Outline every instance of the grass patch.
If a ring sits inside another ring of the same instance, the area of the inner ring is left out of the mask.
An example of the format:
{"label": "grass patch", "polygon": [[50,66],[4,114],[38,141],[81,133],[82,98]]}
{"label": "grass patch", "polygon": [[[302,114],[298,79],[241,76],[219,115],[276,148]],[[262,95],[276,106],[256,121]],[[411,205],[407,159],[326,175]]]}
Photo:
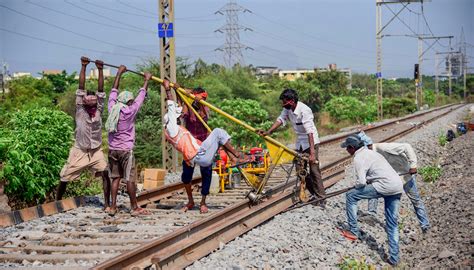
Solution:
{"label": "grass patch", "polygon": [[429,166],[425,166],[421,168],[418,169],[418,172],[421,176],[424,182],[433,183],[437,181],[440,177],[442,173],[442,170],[440,166],[436,166],[430,165]]}
{"label": "grass patch", "polygon": [[398,228],[399,232],[403,231],[403,230],[405,226],[405,222],[406,216],[400,216],[398,223]]}
{"label": "grass patch", "polygon": [[438,137],[438,141],[440,145],[440,146],[444,147],[445,146],[447,142],[447,138],[445,134],[441,133],[440,133]]}
{"label": "grass patch", "polygon": [[342,270],[350,270],[354,269],[361,270],[374,270],[376,269],[375,265],[369,264],[367,262],[365,257],[359,258],[361,259],[349,258],[346,257],[342,259],[342,260],[337,266]]}
{"label": "grass patch", "polygon": [[91,172],[87,171],[82,174],[80,178],[74,181],[69,182],[64,197],[88,196],[93,196],[102,193],[103,188],[102,187],[102,178],[100,177],[95,178]]}

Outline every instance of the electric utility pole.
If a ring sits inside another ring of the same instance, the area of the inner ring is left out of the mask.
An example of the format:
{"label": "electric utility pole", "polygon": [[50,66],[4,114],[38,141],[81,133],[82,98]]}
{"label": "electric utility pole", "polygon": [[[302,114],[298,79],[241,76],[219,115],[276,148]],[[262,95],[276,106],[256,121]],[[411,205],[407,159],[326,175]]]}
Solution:
{"label": "electric utility pole", "polygon": [[435,88],[438,93],[439,89],[439,80],[438,76],[443,74],[439,74],[438,67],[439,66],[441,62],[439,62],[438,57],[440,55],[446,55],[445,59],[447,59],[448,60],[444,63],[447,67],[447,72],[444,73],[447,78],[448,76],[448,95],[451,95],[451,86],[452,66],[452,55],[455,54],[459,54],[462,52],[452,51],[453,50],[446,52],[436,52],[435,57],[435,66],[436,70],[435,81]]}
{"label": "electric utility pole", "polygon": [[467,70],[467,62],[466,45],[464,33],[463,28],[461,28],[460,42],[460,46],[459,51],[461,52],[462,56],[462,64],[463,84],[463,96],[465,101],[467,101],[467,84],[466,80]]}
{"label": "electric utility pole", "polygon": [[251,13],[251,11],[239,5],[233,0],[229,0],[229,2],[219,10],[214,13],[217,14],[226,15],[226,24],[220,28],[214,31],[216,32],[225,33],[226,42],[220,47],[215,50],[224,51],[224,65],[229,68],[236,64],[244,65],[244,61],[242,51],[242,49],[253,49],[245,45],[240,42],[240,36],[239,32],[242,30],[248,30],[253,31],[250,28],[239,25],[238,13],[240,12],[244,13],[247,12]]}
{"label": "electric utility pole", "polygon": [[[382,60],[382,45],[383,31],[396,19],[397,19],[404,23],[399,16],[407,7],[410,3],[423,2],[428,0],[376,0],[376,65],[376,75],[377,83],[376,81],[377,97],[377,108],[379,121],[383,119],[383,108],[382,104],[383,100],[383,93]],[[389,10],[393,15],[388,21],[385,25],[382,25],[382,6],[386,5]],[[394,12],[388,5],[391,4],[400,4],[403,6],[398,12]]]}
{"label": "electric utility pole", "polygon": [[[158,0],[159,17],[158,30],[158,35],[160,42],[160,78],[168,80],[171,82],[176,82],[176,67],[175,50],[174,27],[174,0]],[[163,167],[168,172],[176,172],[177,166],[177,151],[173,148],[171,144],[166,141],[165,132],[163,129],[162,136],[162,157]],[[161,110],[162,120],[166,111],[165,91],[162,85],[161,87]]]}
{"label": "electric utility pole", "polygon": [[[422,69],[423,57],[425,53],[433,47],[435,43],[441,39],[448,38],[449,38],[451,45],[451,40],[454,36],[428,36],[418,35],[418,67],[419,77],[417,80],[415,77],[416,89],[415,95],[416,99],[416,106],[418,111],[423,104],[423,86],[422,75],[423,77]],[[433,40],[433,41],[426,50],[423,50],[423,44],[424,40]]]}

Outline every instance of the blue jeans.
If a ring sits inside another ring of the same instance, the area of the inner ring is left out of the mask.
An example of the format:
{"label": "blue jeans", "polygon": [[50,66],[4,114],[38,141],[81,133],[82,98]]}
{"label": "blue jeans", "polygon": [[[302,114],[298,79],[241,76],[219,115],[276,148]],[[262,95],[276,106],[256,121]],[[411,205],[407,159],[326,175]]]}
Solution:
{"label": "blue jeans", "polygon": [[[425,207],[422,201],[417,188],[416,183],[416,178],[414,174],[411,179],[405,183],[403,187],[406,195],[410,200],[413,206],[421,227],[423,229],[429,229],[430,225]],[[376,214],[378,201],[375,199],[370,199],[368,202],[368,212],[372,214]]]}
{"label": "blue jeans", "polygon": [[[202,178],[202,182],[201,195],[206,196],[209,194],[210,187],[212,176],[212,164],[211,166],[205,167],[200,167],[201,176]],[[194,167],[189,166],[183,159],[182,165],[183,167],[183,173],[182,171],[181,179],[184,184],[188,184],[191,183],[194,171]]]}
{"label": "blue jeans", "polygon": [[386,230],[389,244],[389,260],[393,263],[398,263],[399,257],[399,242],[398,221],[398,217],[401,194],[386,196],[378,193],[372,185],[367,185],[364,187],[350,190],[346,195],[346,212],[350,229],[351,232],[358,237],[361,236],[358,225],[357,218],[357,201],[364,199],[371,199],[384,198],[386,226]]}
{"label": "blue jeans", "polygon": [[208,167],[213,165],[214,156],[218,150],[218,148],[228,142],[231,138],[229,134],[224,130],[220,128],[215,128],[209,135],[202,143],[194,159],[194,163],[202,167]]}

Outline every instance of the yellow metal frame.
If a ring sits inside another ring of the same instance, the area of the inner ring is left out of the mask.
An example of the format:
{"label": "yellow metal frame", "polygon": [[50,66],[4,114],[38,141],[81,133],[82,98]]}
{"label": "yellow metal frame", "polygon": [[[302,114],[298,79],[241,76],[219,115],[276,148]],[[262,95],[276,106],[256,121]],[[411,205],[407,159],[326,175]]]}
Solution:
{"label": "yellow metal frame", "polygon": [[[239,168],[241,173],[246,181],[249,185],[253,187],[258,185],[261,181],[258,175],[266,174],[268,170],[270,162],[270,157],[268,153],[269,152],[265,152],[263,156],[263,167],[257,167],[252,163],[247,164],[245,168]],[[220,182],[220,191],[225,192],[225,184],[231,184],[231,174],[232,176],[231,169],[232,171],[231,165],[228,161],[224,168],[220,162],[219,162],[218,166],[212,169],[217,172],[219,176]]]}
{"label": "yellow metal frame", "polygon": [[[252,175],[244,170],[240,169],[246,181],[256,190],[257,194],[261,193],[272,172],[276,165],[288,163],[292,162],[298,156],[297,152],[291,149],[269,136],[264,136],[264,137],[271,161],[271,165],[262,182],[254,175]],[[211,104],[203,100],[199,100],[199,103],[207,107],[228,119],[252,132],[257,133],[257,129],[234,117]],[[175,90],[177,94],[195,114],[210,133],[211,130],[207,124],[190,104],[195,100],[195,96],[184,89],[180,87]],[[163,84],[163,80],[152,75],[153,80]],[[170,82],[170,86],[174,88],[175,84]]]}

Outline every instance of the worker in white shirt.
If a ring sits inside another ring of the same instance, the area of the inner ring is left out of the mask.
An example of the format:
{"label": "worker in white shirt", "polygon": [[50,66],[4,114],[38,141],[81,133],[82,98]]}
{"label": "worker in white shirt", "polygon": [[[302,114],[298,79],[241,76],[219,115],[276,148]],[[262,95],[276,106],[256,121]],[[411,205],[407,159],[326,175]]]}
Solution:
{"label": "worker in white shirt", "polygon": [[[359,137],[369,149],[373,150],[382,155],[400,176],[401,175],[404,182],[403,189],[410,200],[413,206],[421,227],[423,233],[426,233],[430,229],[430,224],[424,204],[418,191],[416,183],[417,163],[417,157],[411,145],[407,143],[373,143],[372,139],[362,131],[358,135]],[[370,199],[368,205],[368,209],[369,213],[375,215],[377,210],[377,199]]]}
{"label": "worker in white shirt", "polygon": [[350,240],[355,240],[361,236],[357,220],[357,202],[364,199],[372,199],[383,198],[385,203],[385,208],[386,230],[388,238],[389,248],[389,253],[387,261],[390,265],[394,265],[398,264],[399,258],[399,248],[398,215],[401,195],[403,191],[403,183],[399,176],[386,160],[383,156],[374,151],[367,149],[361,139],[356,135],[350,135],[341,145],[342,148],[346,148],[347,152],[353,156],[353,161],[356,177],[355,188],[346,193],[346,211],[349,227],[349,231],[343,231],[343,236]]}
{"label": "worker in white shirt", "polygon": [[[318,198],[322,198],[326,196],[321,174],[318,154],[320,141],[314,120],[313,112],[310,107],[298,100],[298,95],[296,91],[292,89],[286,89],[281,93],[280,98],[283,109],[280,115],[274,123],[271,128],[266,131],[260,130],[257,132],[262,136],[271,135],[277,128],[290,122],[297,136],[296,143],[296,150],[305,153],[309,153],[309,160],[310,174],[305,178],[306,186],[312,195]],[[325,206],[325,201],[324,200],[320,202],[320,206],[324,208]]]}

